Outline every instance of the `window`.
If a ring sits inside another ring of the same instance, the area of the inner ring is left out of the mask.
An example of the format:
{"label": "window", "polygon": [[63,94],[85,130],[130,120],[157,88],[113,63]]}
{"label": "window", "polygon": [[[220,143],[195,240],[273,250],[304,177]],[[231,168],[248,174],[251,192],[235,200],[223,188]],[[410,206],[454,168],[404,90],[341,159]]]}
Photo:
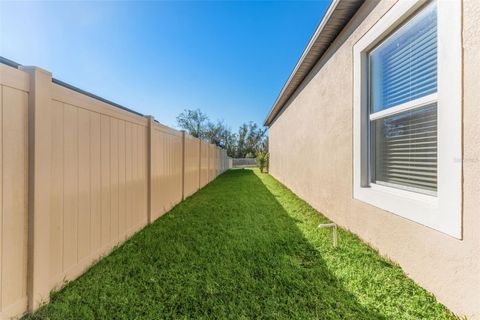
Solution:
{"label": "window", "polygon": [[437,21],[436,3],[432,2],[368,53],[369,75],[369,113],[370,129],[369,136],[371,147],[370,165],[371,171],[371,182],[389,186],[408,189],[429,194],[435,194],[437,189],[437,112],[436,108],[437,76]]}
{"label": "window", "polygon": [[455,2],[417,1],[399,1],[354,45],[354,194],[355,198],[461,239],[461,37],[461,25],[460,6]]}

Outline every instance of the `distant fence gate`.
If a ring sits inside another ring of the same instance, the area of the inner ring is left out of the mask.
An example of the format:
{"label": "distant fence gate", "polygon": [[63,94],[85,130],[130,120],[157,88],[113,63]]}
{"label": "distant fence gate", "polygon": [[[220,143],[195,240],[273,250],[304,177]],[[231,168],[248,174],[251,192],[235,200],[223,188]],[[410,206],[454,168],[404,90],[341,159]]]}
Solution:
{"label": "distant fence gate", "polygon": [[256,159],[254,158],[233,158],[233,167],[254,167],[258,164],[256,164]]}
{"label": "distant fence gate", "polygon": [[166,212],[232,166],[225,150],[160,124],[153,119],[129,110],[55,80],[50,73],[38,68],[0,64],[0,320],[18,316],[28,310],[35,310],[42,303],[48,301],[50,291],[79,276],[97,259]]}

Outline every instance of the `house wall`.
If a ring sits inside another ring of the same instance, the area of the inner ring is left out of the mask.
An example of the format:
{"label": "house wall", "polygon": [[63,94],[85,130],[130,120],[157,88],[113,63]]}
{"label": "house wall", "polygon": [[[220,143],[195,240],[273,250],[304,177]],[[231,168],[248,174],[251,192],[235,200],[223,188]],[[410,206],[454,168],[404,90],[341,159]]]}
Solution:
{"label": "house wall", "polygon": [[463,8],[463,160],[463,239],[459,240],[442,233],[357,200],[353,199],[353,46],[382,16],[393,5],[394,1],[366,1],[308,76],[284,109],[271,126],[269,132],[270,173],[306,201],[336,223],[358,235],[385,256],[401,265],[406,274],[433,294],[454,312],[475,319],[480,319],[480,128],[479,90],[480,76],[479,60],[480,44],[480,1],[463,1]]}
{"label": "house wall", "polygon": [[[0,63],[0,320],[20,316],[28,310],[34,310],[49,299],[49,292],[80,276],[93,262],[180,202],[185,194],[190,195],[199,189],[200,168],[199,140],[155,122],[152,117],[144,117],[53,82],[50,72],[35,67],[15,68]],[[222,172],[218,162],[212,162],[210,180]],[[219,148],[205,143],[212,154]]]}

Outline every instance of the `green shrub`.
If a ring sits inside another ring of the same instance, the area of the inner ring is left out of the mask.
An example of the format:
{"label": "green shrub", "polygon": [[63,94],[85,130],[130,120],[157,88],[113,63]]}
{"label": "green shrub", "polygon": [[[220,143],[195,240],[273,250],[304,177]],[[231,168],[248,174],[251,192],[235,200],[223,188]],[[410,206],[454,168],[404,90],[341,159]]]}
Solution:
{"label": "green shrub", "polygon": [[268,172],[268,153],[264,152],[259,152],[256,157],[257,166],[259,167],[261,172],[263,173],[266,168]]}

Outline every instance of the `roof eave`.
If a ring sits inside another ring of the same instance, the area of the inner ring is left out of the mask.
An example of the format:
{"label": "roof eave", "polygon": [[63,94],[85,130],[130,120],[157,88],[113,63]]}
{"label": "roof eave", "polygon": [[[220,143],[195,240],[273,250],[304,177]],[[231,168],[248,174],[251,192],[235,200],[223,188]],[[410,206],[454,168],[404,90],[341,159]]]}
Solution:
{"label": "roof eave", "polygon": [[269,126],[284,107],[286,103],[303,81],[308,74],[330,46],[341,31],[350,20],[365,0],[333,0],[322,19],[320,23],[289,77],[272,107],[267,117],[264,122],[264,126]]}

